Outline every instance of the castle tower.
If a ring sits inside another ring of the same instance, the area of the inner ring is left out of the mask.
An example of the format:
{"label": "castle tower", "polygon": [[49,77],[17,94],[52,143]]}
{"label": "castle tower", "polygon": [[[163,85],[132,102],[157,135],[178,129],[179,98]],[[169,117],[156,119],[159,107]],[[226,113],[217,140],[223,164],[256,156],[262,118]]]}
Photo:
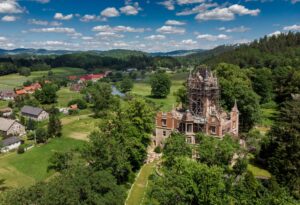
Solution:
{"label": "castle tower", "polygon": [[239,133],[239,111],[237,106],[237,102],[236,99],[233,107],[230,113],[231,127],[231,133],[235,136],[237,137]]}
{"label": "castle tower", "polygon": [[219,109],[219,87],[217,79],[214,75],[207,67],[201,67],[190,73],[189,77],[187,81],[188,89],[189,109],[193,116],[205,118],[211,112],[217,112]]}

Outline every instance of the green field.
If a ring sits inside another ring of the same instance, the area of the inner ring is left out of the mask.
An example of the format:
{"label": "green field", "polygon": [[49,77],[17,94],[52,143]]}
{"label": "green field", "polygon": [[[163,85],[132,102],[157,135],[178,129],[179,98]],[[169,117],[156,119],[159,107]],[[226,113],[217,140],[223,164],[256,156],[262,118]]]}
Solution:
{"label": "green field", "polygon": [[74,99],[82,99],[82,97],[83,95],[77,92],[72,91],[68,88],[63,87],[63,88],[60,89],[57,93],[58,98],[57,99],[57,106],[60,107],[66,107],[68,106],[68,102]]}
{"label": "green field", "polygon": [[0,100],[0,109],[5,108],[8,106],[8,101],[4,101]]}
{"label": "green field", "polygon": [[84,142],[79,140],[75,140],[70,138],[58,138],[50,140],[47,144],[32,148],[23,154],[11,153],[3,155],[0,155],[0,177],[6,180],[5,182],[7,186],[12,187],[30,186],[36,182],[44,180],[52,176],[54,172],[47,172],[48,162],[51,155],[56,151],[66,151],[77,148],[83,146]]}
{"label": "green field", "polygon": [[168,98],[160,99],[156,99],[151,97],[151,87],[147,80],[143,82],[135,83],[133,88],[132,93],[135,94],[142,96],[154,102],[159,106],[161,107],[161,110],[165,111],[169,111],[172,109],[173,105],[175,106],[177,105],[176,98],[174,95],[174,91],[175,92],[181,87],[182,87],[186,79],[188,74],[186,73],[177,73],[175,74],[170,74],[170,77],[172,81],[172,85],[171,87],[170,94],[166,97]]}
{"label": "green field", "polygon": [[75,139],[82,140],[88,140],[87,135],[91,132],[97,128],[100,121],[99,119],[96,119],[92,117],[90,112],[88,110],[80,111],[82,112],[87,112],[85,113],[81,113],[80,115],[72,116],[67,116],[63,118],[62,119],[63,128],[62,130],[63,136]]}
{"label": "green field", "polygon": [[[36,72],[32,72],[30,76],[27,77],[19,75],[20,74],[13,74],[2,76],[0,76],[0,89],[7,88],[14,88],[18,86],[21,86],[25,81],[29,80],[33,80],[33,79],[45,76],[47,76],[48,72],[49,71],[34,71]],[[51,69],[55,77],[56,76],[60,76],[77,75],[83,74],[86,72],[82,69],[78,68],[68,68],[62,67],[64,68],[57,68]]]}

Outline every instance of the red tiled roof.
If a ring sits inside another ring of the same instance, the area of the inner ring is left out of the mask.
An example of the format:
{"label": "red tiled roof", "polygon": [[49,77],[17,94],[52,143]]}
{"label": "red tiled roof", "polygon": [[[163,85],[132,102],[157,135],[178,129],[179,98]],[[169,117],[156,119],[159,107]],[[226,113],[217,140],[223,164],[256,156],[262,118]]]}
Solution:
{"label": "red tiled roof", "polygon": [[82,76],[81,75],[80,80],[84,80],[82,81],[87,80],[100,79],[105,77],[105,74],[87,74],[89,75]]}
{"label": "red tiled roof", "polygon": [[17,90],[16,93],[17,95],[21,95],[26,94],[26,91],[23,89],[19,90]]}

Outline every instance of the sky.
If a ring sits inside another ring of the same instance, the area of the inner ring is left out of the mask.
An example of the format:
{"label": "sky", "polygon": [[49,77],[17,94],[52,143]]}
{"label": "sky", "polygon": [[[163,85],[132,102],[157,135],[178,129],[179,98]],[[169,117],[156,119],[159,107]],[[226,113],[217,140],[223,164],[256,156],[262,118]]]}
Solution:
{"label": "sky", "polygon": [[220,45],[246,43],[266,35],[270,36],[291,31],[295,32],[300,31],[300,0],[230,0],[226,1],[214,0],[0,0],[0,48],[4,49],[25,48],[34,48],[74,50],[95,50],[128,49],[150,52],[160,52],[185,49],[210,49]]}

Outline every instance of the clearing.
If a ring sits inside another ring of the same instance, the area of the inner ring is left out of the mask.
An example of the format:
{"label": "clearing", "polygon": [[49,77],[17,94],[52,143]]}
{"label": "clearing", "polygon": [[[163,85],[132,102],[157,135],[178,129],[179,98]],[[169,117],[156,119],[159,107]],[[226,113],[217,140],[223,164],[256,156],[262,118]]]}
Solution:
{"label": "clearing", "polygon": [[48,172],[47,169],[48,165],[48,161],[52,154],[56,151],[66,151],[84,146],[84,141],[63,137],[61,138],[57,138],[51,139],[48,143],[44,145],[40,145],[33,148],[22,154],[18,154],[15,152],[3,155],[0,155],[0,174],[1,178],[6,179],[5,184],[10,187],[16,187],[29,186],[34,184],[35,182],[42,181],[53,175],[54,171]]}

